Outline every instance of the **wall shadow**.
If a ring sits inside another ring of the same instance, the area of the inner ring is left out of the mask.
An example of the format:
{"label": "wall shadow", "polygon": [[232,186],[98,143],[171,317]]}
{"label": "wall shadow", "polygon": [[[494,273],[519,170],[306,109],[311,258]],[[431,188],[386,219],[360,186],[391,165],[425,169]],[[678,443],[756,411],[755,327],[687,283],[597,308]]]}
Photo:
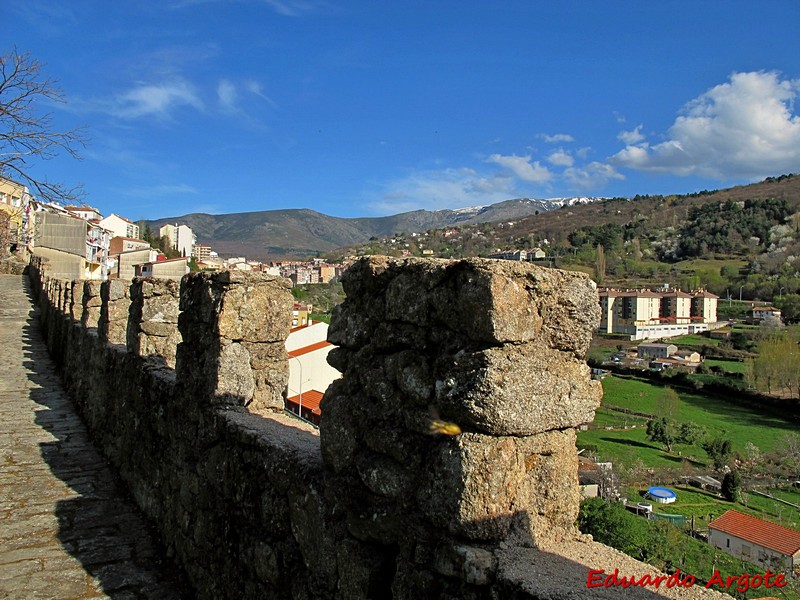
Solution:
{"label": "wall shadow", "polygon": [[[666,587],[664,580],[656,586],[655,579],[658,572],[655,568],[629,557],[620,558],[617,551],[596,542],[587,541],[586,537],[568,534],[561,540],[548,536],[537,545],[526,532],[530,525],[530,516],[523,511],[511,516],[492,519],[494,527],[503,529],[507,526],[513,530],[511,538],[502,544],[495,553],[498,558],[496,579],[494,586],[500,597],[513,599],[532,598],[566,599],[583,598],[619,598],[645,600],[664,599]],[[638,583],[647,574],[651,575],[643,585],[623,586],[622,579],[634,577]],[[496,523],[504,520],[512,521],[508,524]],[[686,574],[681,573],[678,579],[685,579]],[[701,588],[702,584],[694,584],[693,588]]]}
{"label": "wall shadow", "polygon": [[35,411],[34,423],[53,436],[54,440],[40,443],[40,453],[50,472],[68,488],[65,499],[56,501],[54,512],[58,521],[57,538],[66,552],[76,559],[109,597],[120,600],[135,597],[175,599],[188,599],[195,597],[181,569],[168,557],[153,528],[136,506],[126,487],[108,466],[90,439],[87,429],[62,386],[61,380],[44,342],[39,321],[39,312],[26,276],[23,280],[27,297],[34,308],[29,313],[22,331],[24,366],[27,370],[30,383],[29,398],[44,409]]}

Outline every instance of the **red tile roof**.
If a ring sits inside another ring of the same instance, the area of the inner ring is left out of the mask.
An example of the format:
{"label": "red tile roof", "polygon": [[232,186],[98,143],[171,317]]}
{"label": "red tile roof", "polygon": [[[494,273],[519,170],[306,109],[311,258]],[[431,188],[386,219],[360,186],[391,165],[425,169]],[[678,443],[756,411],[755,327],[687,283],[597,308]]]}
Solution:
{"label": "red tile roof", "polygon": [[325,340],[300,348],[287,352],[289,357],[296,357],[333,345],[329,342]]}
{"label": "red tile roof", "polygon": [[[302,408],[311,410],[313,414],[321,415],[320,403],[323,396],[323,393],[316,390],[310,390],[302,393]],[[299,393],[298,395],[287,398],[287,402],[295,405],[299,405],[301,399]]]}
{"label": "red tile roof", "polygon": [[649,290],[628,290],[624,291],[608,289],[599,291],[599,297],[619,297],[642,298],[661,298],[662,295],[656,292]]}
{"label": "red tile roof", "polygon": [[715,529],[743,539],[750,542],[786,555],[792,556],[800,551],[800,531],[792,529],[745,514],[735,510],[729,510],[709,524],[709,529]]}

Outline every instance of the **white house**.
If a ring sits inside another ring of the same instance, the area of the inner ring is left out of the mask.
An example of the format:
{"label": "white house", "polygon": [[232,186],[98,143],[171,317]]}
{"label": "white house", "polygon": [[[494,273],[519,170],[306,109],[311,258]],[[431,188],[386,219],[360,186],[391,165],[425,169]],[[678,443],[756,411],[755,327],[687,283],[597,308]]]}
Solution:
{"label": "white house", "polygon": [[645,342],[640,344],[637,348],[637,354],[639,358],[667,358],[673,355],[678,351],[678,346],[670,344]]}
{"label": "white house", "polygon": [[754,323],[760,323],[768,319],[772,318],[780,320],[782,315],[781,310],[771,306],[753,306],[751,310],[752,315],[751,320]]}
{"label": "white house", "polygon": [[140,229],[138,225],[128,219],[112,213],[111,215],[102,219],[98,224],[103,228],[112,232],[114,237],[121,237],[126,238],[139,239]]}
{"label": "white house", "polygon": [[97,209],[87,205],[80,206],[74,205],[69,205],[62,207],[67,211],[77,217],[89,221],[98,221],[102,219],[102,215]]}
{"label": "white house", "polygon": [[302,415],[305,419],[318,424],[321,413],[319,403],[324,393],[332,381],[339,378],[341,374],[327,363],[327,355],[334,347],[327,339],[328,324],[320,322],[314,322],[307,325],[293,328],[285,342],[289,358],[289,380],[286,393],[286,407],[292,412]]}
{"label": "white house", "polygon": [[139,277],[152,277],[158,279],[169,279],[180,280],[184,275],[190,271],[188,264],[188,258],[184,257],[152,262],[144,262],[135,266],[135,275]]}
{"label": "white house", "polygon": [[733,510],[729,510],[709,524],[709,544],[732,555],[776,571],[792,572],[800,566],[800,531],[792,529]]}

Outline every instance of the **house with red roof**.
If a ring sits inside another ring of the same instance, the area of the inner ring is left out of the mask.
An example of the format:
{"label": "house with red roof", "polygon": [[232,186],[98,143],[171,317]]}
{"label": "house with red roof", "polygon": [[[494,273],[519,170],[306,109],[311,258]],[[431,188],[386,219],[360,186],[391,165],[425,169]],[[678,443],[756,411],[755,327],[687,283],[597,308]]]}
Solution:
{"label": "house with red roof", "polygon": [[289,379],[286,392],[286,409],[315,424],[319,424],[321,415],[320,404],[323,395],[330,383],[341,376],[340,372],[329,365],[327,361],[328,353],[335,347],[327,340],[328,324],[321,322],[309,321],[304,325],[292,328],[286,341],[286,347],[289,358]]}
{"label": "house with red roof", "polygon": [[733,510],[729,510],[709,524],[709,544],[732,555],[773,570],[791,573],[800,567],[800,531],[792,529]]}

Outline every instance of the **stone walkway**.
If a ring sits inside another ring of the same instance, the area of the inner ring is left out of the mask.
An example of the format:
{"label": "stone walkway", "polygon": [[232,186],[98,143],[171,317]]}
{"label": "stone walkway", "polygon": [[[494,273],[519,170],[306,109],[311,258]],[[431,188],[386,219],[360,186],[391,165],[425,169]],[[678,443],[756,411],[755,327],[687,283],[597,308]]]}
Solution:
{"label": "stone walkway", "polygon": [[116,600],[192,598],[183,579],[155,541],[147,523],[88,438],[87,431],[64,392],[40,334],[35,313],[22,276],[0,275],[0,598],[36,598],[59,599],[112,598]]}

